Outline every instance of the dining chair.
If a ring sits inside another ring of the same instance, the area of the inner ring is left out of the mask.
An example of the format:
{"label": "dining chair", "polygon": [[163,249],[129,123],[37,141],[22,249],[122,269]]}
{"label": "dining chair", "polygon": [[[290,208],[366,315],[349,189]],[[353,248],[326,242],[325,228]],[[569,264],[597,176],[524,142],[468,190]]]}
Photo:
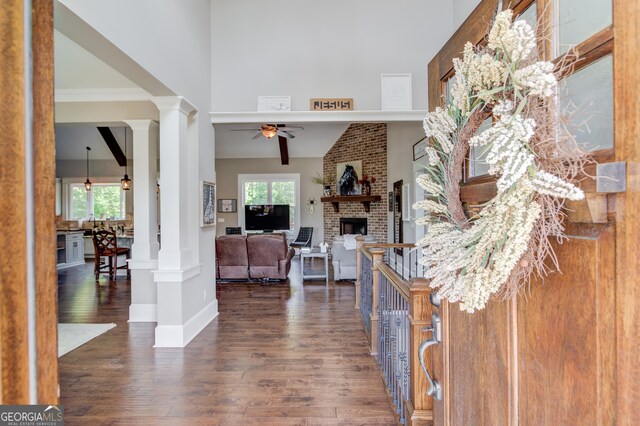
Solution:
{"label": "dining chair", "polygon": [[[130,252],[129,248],[117,246],[117,238],[115,232],[107,230],[98,230],[93,233],[93,241],[95,254],[94,273],[98,281],[100,273],[106,272],[116,280],[116,274],[118,269],[127,269],[127,277],[131,276],[127,261],[124,265],[118,266],[118,256],[125,255],[126,259],[130,259]],[[102,258],[106,258],[106,262],[102,262]]]}

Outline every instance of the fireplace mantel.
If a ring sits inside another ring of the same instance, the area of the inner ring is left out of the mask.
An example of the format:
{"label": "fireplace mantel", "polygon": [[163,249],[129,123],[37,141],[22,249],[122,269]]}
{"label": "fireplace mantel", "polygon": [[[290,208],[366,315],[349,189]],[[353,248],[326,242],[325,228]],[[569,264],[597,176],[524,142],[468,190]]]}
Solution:
{"label": "fireplace mantel", "polygon": [[354,195],[352,196],[338,196],[322,197],[321,200],[323,202],[328,202],[332,203],[335,212],[339,212],[339,203],[354,203],[358,202],[362,203],[365,212],[369,213],[370,209],[370,202],[377,202],[381,200],[381,195],[362,196],[364,195]]}

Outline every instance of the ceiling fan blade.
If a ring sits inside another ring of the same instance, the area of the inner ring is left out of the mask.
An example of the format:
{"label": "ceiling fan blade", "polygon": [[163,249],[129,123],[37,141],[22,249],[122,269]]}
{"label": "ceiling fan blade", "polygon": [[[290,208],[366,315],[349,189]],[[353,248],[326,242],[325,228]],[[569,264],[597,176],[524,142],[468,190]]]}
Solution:
{"label": "ceiling fan blade", "polygon": [[277,128],[280,130],[286,131],[289,130],[298,130],[296,129],[304,130],[304,127],[300,126],[281,126]]}
{"label": "ceiling fan blade", "polygon": [[230,129],[230,131],[251,131],[256,132],[261,130],[259,129]]}
{"label": "ceiling fan blade", "polygon": [[259,130],[258,133],[255,134],[252,138],[252,140],[255,140],[262,136],[262,134]]}
{"label": "ceiling fan blade", "polygon": [[281,162],[282,165],[287,165],[289,164],[288,143],[287,138],[280,135],[278,135],[279,146],[280,150]]}
{"label": "ceiling fan blade", "polygon": [[296,137],[292,134],[286,131],[282,131],[280,130],[277,132],[279,136],[282,136],[286,138],[293,139]]}

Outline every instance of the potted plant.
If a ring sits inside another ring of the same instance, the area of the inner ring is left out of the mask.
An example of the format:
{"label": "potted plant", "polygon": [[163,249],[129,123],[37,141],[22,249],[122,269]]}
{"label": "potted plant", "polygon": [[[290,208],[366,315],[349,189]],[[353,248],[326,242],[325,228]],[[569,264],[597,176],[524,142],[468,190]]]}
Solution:
{"label": "potted plant", "polygon": [[317,172],[316,176],[312,177],[312,181],[315,183],[323,186],[323,196],[331,196],[331,189],[333,185],[333,177],[329,175],[325,176],[323,176],[318,173]]}

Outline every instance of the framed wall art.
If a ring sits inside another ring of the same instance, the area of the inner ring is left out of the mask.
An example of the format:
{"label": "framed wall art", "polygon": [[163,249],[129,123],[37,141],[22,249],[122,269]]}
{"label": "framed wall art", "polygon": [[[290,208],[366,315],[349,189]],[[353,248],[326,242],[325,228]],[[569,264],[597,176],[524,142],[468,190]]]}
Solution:
{"label": "framed wall art", "polygon": [[416,161],[426,155],[426,150],[428,138],[425,136],[413,145],[413,161]]}
{"label": "framed wall art", "polygon": [[412,110],[412,73],[407,73],[403,74],[381,74],[381,110],[400,110],[407,111]]}
{"label": "framed wall art", "polygon": [[336,186],[337,195],[341,196],[360,195],[361,193],[361,186],[358,182],[362,177],[362,161],[360,160],[354,161],[337,163],[337,188]]}
{"label": "framed wall art", "polygon": [[215,183],[201,181],[200,185],[201,201],[201,210],[200,227],[208,227],[215,226],[216,222],[215,195]]}
{"label": "framed wall art", "polygon": [[237,211],[237,199],[219,199],[217,202],[217,208],[218,212],[223,213],[236,213]]}

